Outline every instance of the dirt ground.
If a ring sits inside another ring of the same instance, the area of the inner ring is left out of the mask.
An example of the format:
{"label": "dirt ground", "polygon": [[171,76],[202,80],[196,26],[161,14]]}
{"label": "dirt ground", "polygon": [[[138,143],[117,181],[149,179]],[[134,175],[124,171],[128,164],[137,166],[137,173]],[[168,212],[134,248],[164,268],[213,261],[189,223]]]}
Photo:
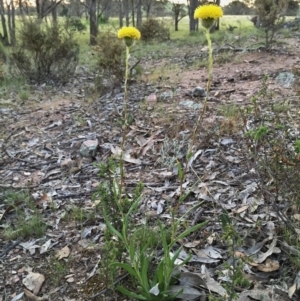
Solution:
{"label": "dirt ground", "polygon": [[[10,100],[0,99],[0,143],[1,147],[0,168],[0,300],[74,300],[122,300],[121,296],[105,291],[105,276],[97,269],[103,259],[101,248],[105,226],[101,213],[96,207],[92,195],[100,181],[95,162],[103,162],[116,153],[120,143],[121,132],[119,122],[122,114],[123,92],[100,96],[88,92],[92,82],[77,80],[77,84],[72,83],[65,87],[54,89],[47,86],[36,88],[24,103],[13,94]],[[192,91],[196,86],[206,87],[207,71],[205,67],[186,66],[187,54],[195,53],[201,56],[196,49],[182,49],[182,57],[145,60],[142,64],[147,73],[142,79],[130,84],[128,101],[129,113],[134,118],[127,135],[126,149],[129,155],[126,164],[126,184],[129,190],[142,180],[145,186],[144,197],[139,212],[138,220],[147,214],[161,220],[167,220],[170,207],[175,206],[178,189],[178,180],[172,169],[172,154],[162,154],[163,141],[175,139],[180,147],[179,153],[187,147],[187,143],[198,115],[197,109],[203,105],[203,98],[193,97]],[[290,74],[300,68],[299,38],[285,40],[285,45],[270,52],[261,51],[253,52],[229,51],[229,61],[223,62],[217,59],[223,53],[216,53],[213,74],[213,81],[204,122],[212,131],[220,115],[220,108],[229,104],[244,106],[260,91],[264,77],[268,75],[268,87],[274,94],[274,101],[288,99],[299,101],[299,85],[282,82],[278,76],[286,72]],[[238,186],[229,186],[221,191],[221,181],[233,181],[237,178],[235,171],[247,173],[231,147],[215,152],[216,144],[225,139],[235,139],[236,132],[226,133],[216,142],[209,132],[202,135],[196,143],[197,149],[202,151],[202,156],[195,159],[194,170],[187,175],[186,184],[189,188],[196,172],[203,182],[214,183],[211,189],[226,205],[228,210],[238,210],[242,205],[241,201],[232,198],[244,191],[247,185],[242,183]],[[24,224],[33,214],[39,214],[46,227],[45,234],[38,238],[35,231],[27,236],[9,238],[5,235],[7,227],[17,225],[16,217],[18,211],[23,211]],[[13,202],[8,202],[7,191],[28,190],[35,208],[30,208],[25,200],[16,198]],[[218,210],[207,202],[203,208],[203,219],[217,220]],[[86,156],[82,155],[82,146],[85,141],[97,141],[96,149]],[[185,206],[189,207],[201,197],[204,187],[199,186],[194,192],[194,196],[187,199]],[[216,230],[213,226],[198,234],[195,240],[204,240]],[[287,287],[292,284],[295,271],[290,271]],[[211,161],[215,161],[217,168],[207,168]],[[262,285],[258,280],[253,280],[253,288]],[[30,285],[30,276],[40,278]],[[281,279],[282,275],[279,271],[274,279]],[[280,300],[290,300],[286,294]],[[192,271],[198,271],[200,267],[194,266]],[[259,214],[266,211],[262,205]],[[285,255],[280,260],[284,265]],[[162,213],[156,209],[162,206]],[[161,69],[161,75],[156,72]],[[104,295],[98,295],[102,290]]]}

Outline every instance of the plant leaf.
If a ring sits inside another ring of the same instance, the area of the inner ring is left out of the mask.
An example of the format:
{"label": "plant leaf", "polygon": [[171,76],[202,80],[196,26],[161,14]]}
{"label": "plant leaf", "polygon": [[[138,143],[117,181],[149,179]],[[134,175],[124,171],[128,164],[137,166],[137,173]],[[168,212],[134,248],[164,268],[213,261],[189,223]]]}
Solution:
{"label": "plant leaf", "polygon": [[123,294],[130,297],[131,298],[139,300],[148,300],[148,298],[140,294],[137,294],[128,290],[122,286],[118,286],[117,289]]}
{"label": "plant leaf", "polygon": [[136,272],[129,264],[125,263],[117,262],[113,262],[115,263],[111,263],[110,266],[114,266],[123,268],[125,270],[133,277],[139,280],[138,276]]}
{"label": "plant leaf", "polygon": [[175,241],[177,241],[184,238],[193,232],[205,226],[208,222],[209,221],[206,221],[200,224],[195,225],[188,229],[184,231],[184,232],[177,236]]}

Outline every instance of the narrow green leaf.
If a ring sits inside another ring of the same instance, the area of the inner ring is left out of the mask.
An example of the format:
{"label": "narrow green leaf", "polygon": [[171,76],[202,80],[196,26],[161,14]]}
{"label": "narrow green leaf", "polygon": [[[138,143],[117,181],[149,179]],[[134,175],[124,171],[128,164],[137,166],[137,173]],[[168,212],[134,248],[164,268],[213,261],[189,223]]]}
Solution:
{"label": "narrow green leaf", "polygon": [[133,239],[130,240],[129,249],[129,254],[130,260],[132,263],[135,259],[136,253]]}
{"label": "narrow green leaf", "polygon": [[139,280],[138,276],[136,272],[129,264],[125,263],[117,262],[113,262],[115,263],[111,263],[110,266],[120,267],[127,271],[131,276]]}
{"label": "narrow green leaf", "polygon": [[145,289],[145,290],[149,290],[148,272],[148,269],[150,260],[145,255],[141,253],[140,256],[141,260],[140,261],[141,267],[141,272],[142,284]]}
{"label": "narrow green leaf", "polygon": [[162,260],[157,267],[156,273],[157,281],[157,282],[161,284],[164,282],[164,264],[163,260]]}
{"label": "narrow green leaf", "polygon": [[185,216],[189,215],[190,213],[194,211],[204,203],[205,202],[200,202],[191,208],[180,217],[176,222],[176,226],[177,226],[181,223]]}
{"label": "narrow green leaf", "polygon": [[172,266],[174,266],[175,262],[179,255],[182,249],[182,247],[180,247],[173,255],[171,259]]}
{"label": "narrow green leaf", "polygon": [[112,226],[107,215],[105,209],[103,212],[103,216],[106,224],[110,231],[113,233],[119,238],[123,241],[124,241],[124,239],[121,233]]}
{"label": "narrow green leaf", "polygon": [[227,226],[231,224],[231,222],[227,211],[223,210],[222,214],[221,215],[221,221],[223,230],[225,230]]}
{"label": "narrow green leaf", "polygon": [[208,222],[209,221],[206,221],[200,224],[195,225],[188,229],[184,231],[184,232],[177,236],[175,241],[177,241],[184,238],[193,232],[205,226]]}
{"label": "narrow green leaf", "polygon": [[128,290],[122,286],[118,286],[117,289],[123,294],[131,298],[139,300],[148,300],[148,298],[140,294],[137,294]]}
{"label": "narrow green leaf", "polygon": [[184,176],[184,175],[181,164],[177,159],[176,166],[177,164],[178,176],[181,181],[182,181]]}

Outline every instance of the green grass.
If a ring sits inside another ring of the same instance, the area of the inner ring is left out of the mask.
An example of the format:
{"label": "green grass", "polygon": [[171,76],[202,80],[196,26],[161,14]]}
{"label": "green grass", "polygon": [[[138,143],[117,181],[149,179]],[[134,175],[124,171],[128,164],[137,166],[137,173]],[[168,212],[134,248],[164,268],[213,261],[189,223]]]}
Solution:
{"label": "green grass", "polygon": [[[171,39],[172,40],[160,43],[153,42],[151,43],[146,43],[138,40],[132,51],[131,55],[139,58],[147,55],[153,59],[159,59],[172,56],[175,51],[183,51],[183,46],[200,47],[206,45],[206,39],[200,26],[198,31],[191,34],[189,31],[189,18],[186,17],[181,20],[179,24],[179,31],[175,31],[172,19],[169,17],[163,19],[170,29]],[[253,26],[253,24],[250,20],[250,16],[224,16],[221,21],[220,26],[220,31],[217,31],[211,35],[213,43],[217,43],[218,44],[235,42],[236,35],[240,37],[240,42],[245,42],[249,38],[257,39],[263,36],[262,32]],[[93,55],[93,48],[89,46],[89,25],[84,19],[83,21],[87,26],[87,30],[82,33],[76,33],[76,39],[80,47],[80,64],[94,64],[96,58]],[[117,33],[118,27],[118,18],[110,18],[108,24],[101,24],[99,27],[99,31],[111,31]],[[227,28],[229,24],[237,27],[233,32],[229,32]],[[250,43],[253,43],[252,39]]]}
{"label": "green grass", "polygon": [[28,191],[18,191],[8,190],[2,194],[4,201],[10,209],[8,214],[7,221],[7,225],[4,231],[4,236],[8,239],[15,239],[19,237],[27,238],[31,237],[40,237],[44,235],[46,230],[46,225],[43,221],[41,215],[32,200]]}

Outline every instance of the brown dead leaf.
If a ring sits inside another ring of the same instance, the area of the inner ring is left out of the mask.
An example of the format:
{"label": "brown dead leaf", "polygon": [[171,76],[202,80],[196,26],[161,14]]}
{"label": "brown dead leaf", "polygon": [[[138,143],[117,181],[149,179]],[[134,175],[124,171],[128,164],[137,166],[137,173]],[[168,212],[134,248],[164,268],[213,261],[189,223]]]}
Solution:
{"label": "brown dead leaf", "polygon": [[251,261],[245,253],[238,251],[237,252],[236,250],[235,255],[237,258],[241,258],[243,261],[252,266],[257,266],[258,264],[254,262]]}
{"label": "brown dead leaf", "polygon": [[265,272],[271,272],[275,271],[279,269],[279,265],[280,266],[278,261],[270,260],[272,259],[267,259],[265,263],[263,264],[258,264],[256,268],[260,271]]}
{"label": "brown dead leaf", "polygon": [[27,298],[34,301],[40,301],[47,300],[43,297],[39,297],[32,293],[28,290],[24,289],[24,292]]}
{"label": "brown dead leaf", "polygon": [[[130,151],[125,151],[123,155],[123,159],[126,163],[127,162],[139,165],[143,162],[139,159],[132,158],[130,154]],[[122,152],[121,148],[117,146],[115,148],[112,144],[111,147],[111,151],[115,156],[120,157]]]}
{"label": "brown dead leaf", "polygon": [[63,258],[67,258],[70,254],[70,248],[67,246],[66,246],[60,250],[56,253],[55,258],[59,260]]}
{"label": "brown dead leaf", "polygon": [[199,245],[201,241],[197,240],[197,241],[188,242],[182,245],[185,247],[188,248],[194,248],[198,245]]}
{"label": "brown dead leaf", "polygon": [[295,291],[300,289],[300,272],[298,272],[294,280],[294,281],[293,285],[289,288],[288,292],[289,298],[293,298],[292,297],[295,292]]}
{"label": "brown dead leaf", "polygon": [[35,202],[37,206],[38,205],[43,204],[43,203],[52,201],[51,195],[50,197],[47,193],[43,193],[42,197]]}
{"label": "brown dead leaf", "polygon": [[29,272],[27,276],[24,278],[22,282],[24,286],[25,286],[31,291],[33,291],[33,294],[36,295],[38,294],[42,285],[45,280],[45,279],[44,275],[37,273]]}
{"label": "brown dead leaf", "polygon": [[233,211],[233,213],[237,213],[238,214],[243,212],[248,209],[250,205],[245,205],[237,209],[231,211]]}

